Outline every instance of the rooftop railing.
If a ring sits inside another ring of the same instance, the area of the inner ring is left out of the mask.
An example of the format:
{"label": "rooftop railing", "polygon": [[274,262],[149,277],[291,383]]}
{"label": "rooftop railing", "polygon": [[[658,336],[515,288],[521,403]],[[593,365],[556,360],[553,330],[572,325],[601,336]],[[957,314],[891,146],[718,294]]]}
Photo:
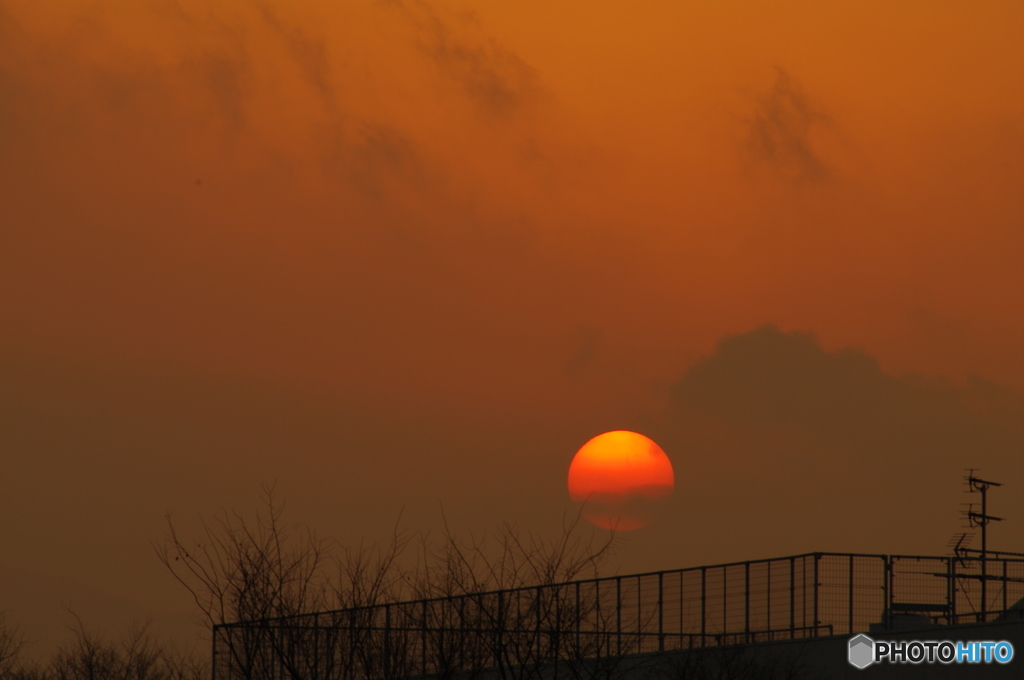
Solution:
{"label": "rooftop railing", "polygon": [[990,621],[1020,613],[1010,608],[1024,598],[1024,559],[812,553],[803,555],[477,593],[218,625],[213,630],[213,680],[358,680],[477,675],[489,669],[511,679],[533,677],[530,670],[564,663],[611,664],[634,655],[716,646],[850,634],[890,626],[925,626]]}

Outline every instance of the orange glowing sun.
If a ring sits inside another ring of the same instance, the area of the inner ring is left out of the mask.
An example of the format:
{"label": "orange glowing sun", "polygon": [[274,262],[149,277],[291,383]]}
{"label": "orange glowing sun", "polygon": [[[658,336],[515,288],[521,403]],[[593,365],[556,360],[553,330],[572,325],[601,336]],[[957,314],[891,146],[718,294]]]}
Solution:
{"label": "orange glowing sun", "polygon": [[620,430],[598,435],[584,444],[574,456],[568,472],[568,488],[571,498],[582,505],[583,516],[595,526],[620,531],[628,531],[644,527],[654,518],[659,502],[671,495],[675,484],[673,467],[665,452],[651,439],[635,432]]}

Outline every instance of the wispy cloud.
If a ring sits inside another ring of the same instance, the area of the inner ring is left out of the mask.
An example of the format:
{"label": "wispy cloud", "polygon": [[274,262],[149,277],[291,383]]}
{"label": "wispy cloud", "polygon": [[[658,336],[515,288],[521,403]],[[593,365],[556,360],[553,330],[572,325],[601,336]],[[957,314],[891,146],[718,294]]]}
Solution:
{"label": "wispy cloud", "polygon": [[463,91],[487,114],[502,117],[509,116],[542,97],[544,93],[537,69],[527,63],[516,53],[493,38],[474,31],[475,23],[470,15],[445,16],[427,3],[398,4],[417,27],[420,51],[431,60],[443,75],[460,85]]}
{"label": "wispy cloud", "polygon": [[316,36],[298,26],[288,23],[274,12],[266,2],[256,4],[265,22],[285,41],[290,55],[299,68],[308,84],[313,87],[329,110],[334,111],[336,107],[336,84],[328,55],[328,48],[325,38]]}
{"label": "wispy cloud", "polygon": [[832,124],[830,117],[817,108],[796,82],[785,70],[778,68],[775,82],[770,90],[756,98],[756,110],[749,124],[748,149],[755,161],[770,168],[786,180],[800,182],[819,182],[830,178],[834,171],[815,149],[812,136],[816,128]]}

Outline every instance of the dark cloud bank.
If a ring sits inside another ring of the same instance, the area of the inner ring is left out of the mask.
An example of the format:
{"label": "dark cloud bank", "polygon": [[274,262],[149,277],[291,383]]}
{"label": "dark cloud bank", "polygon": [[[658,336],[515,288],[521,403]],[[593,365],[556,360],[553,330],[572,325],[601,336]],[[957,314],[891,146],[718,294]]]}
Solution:
{"label": "dark cloud bank", "polygon": [[856,349],[825,351],[810,332],[785,333],[770,325],[720,340],[715,353],[692,366],[672,388],[671,405],[661,422],[652,425],[666,449],[674,452],[680,480],[673,518],[657,530],[682,538],[687,546],[717,545],[716,558],[746,559],[816,550],[942,554],[948,537],[961,526],[958,513],[970,498],[962,493],[961,477],[965,468],[976,467],[1005,486],[992,496],[1006,522],[992,528],[993,543],[1010,550],[1020,549],[1022,454],[1024,450],[1024,398],[1014,391],[979,377],[960,385],[941,378],[887,375],[870,355]]}

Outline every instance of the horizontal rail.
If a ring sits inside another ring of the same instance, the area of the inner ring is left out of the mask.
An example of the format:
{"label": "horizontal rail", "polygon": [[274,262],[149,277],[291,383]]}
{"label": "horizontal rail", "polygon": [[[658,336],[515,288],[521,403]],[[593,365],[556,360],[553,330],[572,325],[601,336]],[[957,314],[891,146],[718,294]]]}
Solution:
{"label": "horizontal rail", "polygon": [[611,576],[502,589],[469,592],[384,603],[377,603],[353,607],[298,614],[292,614],[216,624],[218,627],[245,626],[264,621],[272,621],[280,619],[321,615],[337,615],[378,609],[385,606],[397,607],[445,602],[461,598],[481,598],[502,593],[532,592],[538,589],[555,589],[587,584],[612,583],[626,579],[642,579],[652,577],[677,575],[705,570],[715,570],[796,560],[805,560],[809,558],[834,557],[845,557],[886,559],[886,555],[876,554],[817,552],[784,557],[735,562],[670,570],[646,572],[617,576]]}

